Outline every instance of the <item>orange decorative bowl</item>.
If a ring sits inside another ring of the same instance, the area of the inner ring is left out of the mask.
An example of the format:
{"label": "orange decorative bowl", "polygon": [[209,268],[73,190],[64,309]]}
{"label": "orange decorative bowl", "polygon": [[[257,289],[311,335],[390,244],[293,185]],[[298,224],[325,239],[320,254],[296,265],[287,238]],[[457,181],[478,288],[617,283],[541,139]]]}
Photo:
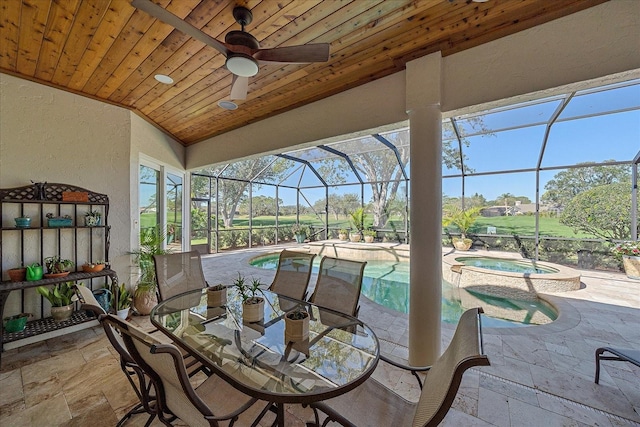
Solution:
{"label": "orange decorative bowl", "polygon": [[102,271],[105,267],[105,264],[94,264],[93,266],[89,264],[85,264],[83,265],[82,266],[82,270],[85,272],[98,272]]}

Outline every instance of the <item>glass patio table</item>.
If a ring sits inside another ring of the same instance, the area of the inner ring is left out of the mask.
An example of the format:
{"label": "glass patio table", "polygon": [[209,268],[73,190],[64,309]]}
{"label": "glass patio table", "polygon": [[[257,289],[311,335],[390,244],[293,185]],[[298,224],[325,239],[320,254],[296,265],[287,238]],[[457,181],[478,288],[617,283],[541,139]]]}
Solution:
{"label": "glass patio table", "polygon": [[[369,327],[356,318],[302,301],[295,300],[265,290],[262,295],[265,299],[263,319],[257,322],[243,322],[241,298],[234,288],[227,288],[227,305],[208,306],[206,289],[192,291],[172,297],[158,304],[153,310],[150,317],[153,324],[177,344],[236,388],[246,394],[276,404],[277,424],[284,427],[284,403],[297,403],[306,404],[334,397],[353,389],[365,381],[374,371],[379,359],[378,339]],[[309,336],[305,341],[289,342],[285,339],[284,314],[300,306],[310,313]]]}

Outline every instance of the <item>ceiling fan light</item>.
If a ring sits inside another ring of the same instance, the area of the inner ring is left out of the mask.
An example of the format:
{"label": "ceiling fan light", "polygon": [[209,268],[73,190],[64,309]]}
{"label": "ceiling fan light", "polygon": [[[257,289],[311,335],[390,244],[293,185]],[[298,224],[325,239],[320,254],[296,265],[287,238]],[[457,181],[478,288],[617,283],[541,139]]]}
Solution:
{"label": "ceiling fan light", "polygon": [[258,72],[259,68],[257,60],[250,56],[245,54],[239,53],[233,55],[228,57],[225,64],[227,69],[232,73],[238,76],[243,77],[250,77],[255,76]]}

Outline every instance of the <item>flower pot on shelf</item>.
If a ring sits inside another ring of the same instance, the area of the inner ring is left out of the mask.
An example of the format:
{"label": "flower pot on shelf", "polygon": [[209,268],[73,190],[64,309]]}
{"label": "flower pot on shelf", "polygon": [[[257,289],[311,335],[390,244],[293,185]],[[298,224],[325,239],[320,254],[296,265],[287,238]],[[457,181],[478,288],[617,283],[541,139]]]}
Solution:
{"label": "flower pot on shelf", "polygon": [[4,331],[10,333],[20,332],[24,330],[28,319],[32,315],[29,313],[22,313],[20,314],[5,318]]}
{"label": "flower pot on shelf", "polygon": [[25,281],[26,277],[26,268],[12,268],[7,271],[9,277],[12,282],[20,282]]}
{"label": "flower pot on shelf", "polygon": [[636,280],[640,280],[640,256],[633,256],[623,255],[622,260],[623,258],[623,264],[625,272],[628,278]]}
{"label": "flower pot on shelf", "polygon": [[308,339],[309,335],[309,316],[307,312],[303,311],[293,311],[285,315],[285,342],[299,342]]}
{"label": "flower pot on shelf", "polygon": [[254,297],[248,299],[246,303],[245,301],[242,306],[243,310],[242,315],[244,322],[258,322],[262,320],[264,316],[264,299],[260,297]]}
{"label": "flower pot on shelf", "polygon": [[14,218],[15,222],[17,228],[29,228],[30,226],[31,218],[29,217],[21,217],[17,218]]}
{"label": "flower pot on shelf", "polygon": [[44,277],[47,278],[59,278],[67,276],[70,273],[67,271],[63,272],[57,273],[48,273],[44,274]]}
{"label": "flower pot on shelf", "polygon": [[51,307],[51,314],[53,318],[54,322],[59,323],[70,319],[73,313],[73,303],[65,306],[59,307]]}
{"label": "flower pot on shelf", "polygon": [[85,226],[91,227],[100,226],[101,222],[101,217],[97,216],[92,216],[88,215],[84,217]]}
{"label": "flower pot on shelf", "polygon": [[98,272],[102,271],[105,267],[105,264],[84,264],[82,267],[83,272]]}

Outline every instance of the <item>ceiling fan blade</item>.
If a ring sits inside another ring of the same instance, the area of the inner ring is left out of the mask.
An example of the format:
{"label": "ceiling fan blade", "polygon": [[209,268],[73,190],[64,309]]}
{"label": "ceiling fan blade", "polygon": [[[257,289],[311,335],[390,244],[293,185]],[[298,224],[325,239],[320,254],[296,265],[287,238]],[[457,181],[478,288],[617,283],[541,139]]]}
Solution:
{"label": "ceiling fan blade", "polygon": [[322,43],[318,44],[312,44],[265,49],[261,49],[252,56],[256,59],[262,61],[285,63],[299,63],[326,62],[329,58],[329,49],[330,45],[327,43]]}
{"label": "ceiling fan blade", "polygon": [[233,79],[231,88],[230,99],[233,100],[242,100],[246,99],[248,90],[248,77],[242,77],[233,75]]}
{"label": "ceiling fan blade", "polygon": [[172,26],[178,30],[201,42],[214,48],[226,56],[228,55],[229,51],[225,44],[217,40],[175,15],[149,0],[132,0],[131,5],[136,8],[141,10],[163,22]]}

